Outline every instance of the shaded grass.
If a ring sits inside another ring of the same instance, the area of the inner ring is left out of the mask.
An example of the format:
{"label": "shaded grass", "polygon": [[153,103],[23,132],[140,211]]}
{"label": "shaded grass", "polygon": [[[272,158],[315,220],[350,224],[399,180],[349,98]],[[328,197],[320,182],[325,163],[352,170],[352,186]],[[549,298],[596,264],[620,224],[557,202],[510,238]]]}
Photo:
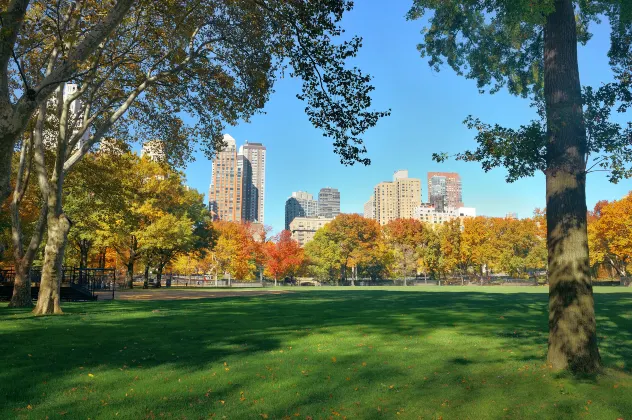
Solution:
{"label": "shaded grass", "polygon": [[544,364],[547,338],[547,289],[510,287],[326,288],[292,288],[292,294],[181,301],[106,302],[66,304],[64,316],[34,318],[26,311],[0,307],[0,418],[11,418],[210,418],[250,419],[255,418],[421,418],[468,419],[579,418],[602,419],[632,418],[632,290],[619,288],[598,289],[596,299],[601,353],[606,367],[604,374],[593,378],[576,378],[551,372]]}

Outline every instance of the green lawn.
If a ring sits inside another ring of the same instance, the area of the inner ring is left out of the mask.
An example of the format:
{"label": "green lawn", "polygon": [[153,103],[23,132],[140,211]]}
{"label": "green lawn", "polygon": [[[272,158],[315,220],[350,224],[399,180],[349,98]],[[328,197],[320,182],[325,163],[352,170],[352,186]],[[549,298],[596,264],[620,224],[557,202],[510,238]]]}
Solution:
{"label": "green lawn", "polygon": [[27,312],[0,307],[0,419],[25,418],[140,419],[144,418],[315,419],[327,418],[476,419],[632,419],[632,289],[599,288],[596,298],[601,353],[607,369],[597,378],[575,378],[551,372],[544,364],[547,338],[546,288],[421,287],[417,288],[291,288],[295,294],[180,301],[110,302],[65,304],[65,316],[34,318]]}

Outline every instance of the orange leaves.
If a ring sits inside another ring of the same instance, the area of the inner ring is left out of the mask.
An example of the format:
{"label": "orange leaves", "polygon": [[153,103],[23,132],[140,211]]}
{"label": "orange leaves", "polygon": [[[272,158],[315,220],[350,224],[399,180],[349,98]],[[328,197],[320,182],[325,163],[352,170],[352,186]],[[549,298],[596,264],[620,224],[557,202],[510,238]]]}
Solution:
{"label": "orange leaves", "polygon": [[279,234],[275,236],[271,242],[266,242],[264,247],[266,274],[271,277],[277,279],[296,275],[306,259],[303,250],[297,242],[291,238],[291,231],[284,230]]}
{"label": "orange leaves", "polygon": [[332,359],[331,357],[332,363],[336,363],[337,361],[336,357],[332,357]]}

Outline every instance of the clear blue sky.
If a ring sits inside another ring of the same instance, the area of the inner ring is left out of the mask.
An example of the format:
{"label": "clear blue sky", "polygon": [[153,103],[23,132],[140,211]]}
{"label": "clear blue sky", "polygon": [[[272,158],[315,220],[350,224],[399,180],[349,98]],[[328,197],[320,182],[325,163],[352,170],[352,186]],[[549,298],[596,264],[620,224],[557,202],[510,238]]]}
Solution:
{"label": "clear blue sky", "polygon": [[[275,233],[284,228],[284,202],[293,191],[307,191],[316,195],[321,187],[330,186],[341,190],[341,212],[362,212],[364,203],[369,199],[374,185],[383,180],[390,180],[395,169],[408,169],[411,177],[422,178],[423,201],[427,200],[426,173],[430,171],[453,171],[461,173],[465,205],[476,207],[478,215],[503,216],[508,212],[517,212],[520,217],[529,217],[535,208],[545,206],[545,187],[543,174],[507,185],[504,180],[505,172],[502,168],[485,174],[477,163],[450,162],[438,164],[430,160],[433,152],[455,152],[474,147],[474,136],[461,122],[471,113],[485,121],[515,127],[530,120],[535,115],[527,100],[513,97],[504,92],[493,95],[480,95],[473,81],[457,76],[447,66],[439,73],[432,72],[425,59],[421,59],[415,45],[421,40],[422,21],[407,22],[404,17],[412,1],[406,0],[386,3],[376,0],[361,0],[343,22],[347,32],[364,37],[363,47],[355,64],[374,76],[374,107],[381,110],[391,108],[393,113],[364,136],[372,164],[368,167],[358,165],[347,167],[341,166],[329,140],[310,124],[303,111],[304,105],[294,97],[300,90],[300,81],[289,79],[280,80],[265,110],[266,114],[254,116],[250,123],[228,128],[227,132],[237,140],[238,146],[246,141],[261,142],[267,147],[266,225],[272,226]],[[609,41],[608,26],[593,27],[594,38],[580,53],[580,71],[583,84],[598,85],[611,77],[606,55]],[[632,183],[629,179],[613,186],[601,173],[589,174],[587,196],[590,209],[598,199],[619,199],[632,189]],[[199,152],[196,160],[185,169],[189,186],[207,194],[211,173],[211,163]]]}

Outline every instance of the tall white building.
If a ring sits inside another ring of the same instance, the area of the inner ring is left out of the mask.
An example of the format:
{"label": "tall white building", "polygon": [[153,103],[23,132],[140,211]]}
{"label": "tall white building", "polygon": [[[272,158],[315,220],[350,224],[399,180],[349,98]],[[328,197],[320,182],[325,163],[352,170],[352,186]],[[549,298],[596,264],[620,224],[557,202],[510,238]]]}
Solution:
{"label": "tall white building", "polygon": [[[71,102],[69,109],[68,124],[72,129],[73,137],[77,134],[83,125],[83,115],[84,109],[81,99],[77,98]],[[44,131],[44,143],[47,148],[54,148],[57,142],[58,131],[59,127],[59,122],[55,113],[48,112],[47,115],[47,121],[52,128]],[[63,93],[63,100],[66,101],[70,95],[75,94],[79,88],[77,84],[71,83],[66,83],[62,85]],[[83,134],[75,145],[75,149],[81,148],[85,142],[89,139],[90,131],[88,128]],[[48,100],[48,106],[53,108],[57,105],[58,95],[56,90]]]}
{"label": "tall white building", "polygon": [[239,147],[239,155],[243,156],[244,162],[244,178],[242,216],[242,220],[264,224],[265,175],[266,155],[266,147],[261,143],[247,143]]}

